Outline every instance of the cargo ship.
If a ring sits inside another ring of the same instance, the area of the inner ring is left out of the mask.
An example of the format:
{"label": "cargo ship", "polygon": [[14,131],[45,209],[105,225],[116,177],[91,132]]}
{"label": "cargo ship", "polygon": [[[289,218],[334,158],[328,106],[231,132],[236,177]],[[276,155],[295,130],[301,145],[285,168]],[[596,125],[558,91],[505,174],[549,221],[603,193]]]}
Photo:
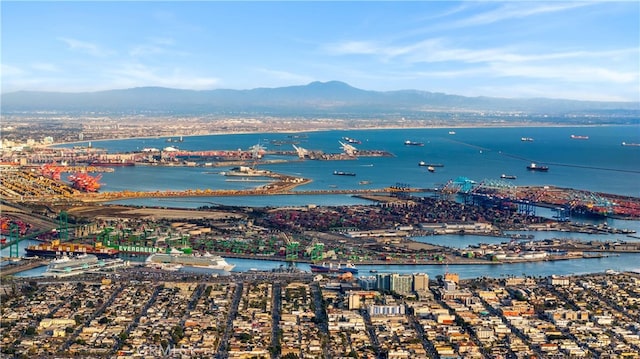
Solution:
{"label": "cargo ship", "polygon": [[503,174],[499,177],[502,179],[510,179],[515,180],[517,177],[514,175],[509,175]]}
{"label": "cargo ship", "polygon": [[547,172],[550,169],[546,166],[539,166],[535,163],[532,162],[527,168],[528,170],[533,171]]}
{"label": "cargo ship", "polygon": [[129,262],[119,258],[111,259],[99,259],[96,255],[90,254],[82,254],[74,257],[62,256],[61,258],[55,259],[49,264],[43,276],[57,278],[66,277],[88,273],[115,269],[129,266]]}
{"label": "cargo ship", "polygon": [[439,163],[426,163],[425,161],[421,161],[417,164],[420,166],[433,167],[444,167],[444,165]]}
{"label": "cargo ship", "polygon": [[348,263],[343,266],[339,263],[337,264],[331,263],[327,264],[323,263],[322,265],[316,264],[310,264],[311,272],[316,273],[336,273],[341,274],[345,273],[358,274],[358,269],[352,263]]}
{"label": "cargo ship", "polygon": [[571,140],[572,139],[583,140],[588,140],[589,138],[589,136],[575,135],[571,134],[573,135],[570,135]]}
{"label": "cargo ship", "polygon": [[356,176],[356,174],[351,172],[338,171],[334,171],[333,173],[334,175],[343,176]]}
{"label": "cargo ship", "polygon": [[624,146],[629,146],[640,147],[640,143],[632,143],[622,142],[621,145]]}
{"label": "cargo ship", "polygon": [[406,140],[404,143],[405,145],[410,146],[424,146],[424,143],[420,142],[410,141],[412,140]]}
{"label": "cargo ship", "polygon": [[347,142],[347,143],[354,144],[361,144],[361,141],[356,139],[347,137],[343,137],[343,140]]}
{"label": "cargo ship", "polygon": [[97,160],[91,161],[87,164],[90,166],[103,167],[124,167],[135,166],[135,161],[131,160],[123,160],[111,159],[109,160]]}
{"label": "cargo ship", "polygon": [[197,269],[214,272],[219,271],[230,272],[236,265],[227,263],[223,257],[216,255],[212,255],[208,253],[202,254],[188,254],[172,248],[172,251],[168,253],[155,253],[151,255],[146,259],[145,264],[150,267],[173,271],[180,269]]}
{"label": "cargo ship", "polygon": [[100,189],[101,185],[99,181],[102,177],[102,175],[92,176],[86,173],[76,173],[68,176],[68,180],[71,181],[72,188],[85,192],[96,192]]}
{"label": "cargo ship", "polygon": [[101,243],[96,243],[96,246],[86,244],[68,243],[62,243],[58,240],[55,240],[50,243],[44,243],[28,246],[25,250],[27,256],[33,256],[53,258],[72,255],[91,254],[95,255],[98,259],[112,258],[116,258],[120,252],[116,249],[112,248],[103,247]]}

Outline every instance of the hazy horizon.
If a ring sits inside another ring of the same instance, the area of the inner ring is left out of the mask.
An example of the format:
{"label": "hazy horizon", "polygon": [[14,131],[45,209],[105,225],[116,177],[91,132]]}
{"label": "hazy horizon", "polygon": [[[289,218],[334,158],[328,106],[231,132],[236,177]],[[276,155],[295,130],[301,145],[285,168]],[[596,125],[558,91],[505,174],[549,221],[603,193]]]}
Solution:
{"label": "hazy horizon", "polygon": [[9,1],[2,4],[2,93],[22,91],[89,92],[140,87],[160,87],[195,90],[272,88],[303,85],[316,81],[342,81],[356,88],[377,91],[416,90],[473,97],[480,96],[507,98],[550,98],[596,101],[638,101],[640,97],[640,7],[634,2],[514,2],[506,1],[484,2],[185,2],[24,2]]}

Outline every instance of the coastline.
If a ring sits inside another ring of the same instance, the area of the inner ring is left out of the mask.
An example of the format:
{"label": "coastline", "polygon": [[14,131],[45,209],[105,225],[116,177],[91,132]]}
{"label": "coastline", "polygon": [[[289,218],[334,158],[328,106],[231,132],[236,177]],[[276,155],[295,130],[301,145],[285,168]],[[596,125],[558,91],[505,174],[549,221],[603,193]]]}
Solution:
{"label": "coastline", "polygon": [[57,142],[35,146],[39,148],[45,148],[66,145],[70,145],[86,143],[127,140],[137,140],[169,138],[177,136],[187,138],[205,136],[215,136],[268,133],[275,134],[302,133],[307,133],[337,131],[368,131],[391,130],[441,129],[469,129],[492,128],[568,128],[574,127],[579,128],[608,127],[637,127],[637,124],[567,124],[540,122],[538,123],[516,123],[504,124],[506,123],[472,124],[468,123],[447,125],[411,126],[401,126],[395,125],[367,127],[351,127],[347,125],[328,128],[315,128],[293,129],[289,130],[279,129],[274,130],[266,128],[262,130],[232,131],[218,131],[194,134],[175,134],[171,136],[165,135],[134,136],[130,137],[114,137],[88,140],[65,142]]}

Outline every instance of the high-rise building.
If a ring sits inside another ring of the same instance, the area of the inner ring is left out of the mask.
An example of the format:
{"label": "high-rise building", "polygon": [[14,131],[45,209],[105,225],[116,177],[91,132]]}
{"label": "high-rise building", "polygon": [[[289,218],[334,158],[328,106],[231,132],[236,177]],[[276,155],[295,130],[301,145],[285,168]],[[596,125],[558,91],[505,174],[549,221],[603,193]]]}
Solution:
{"label": "high-rise building", "polygon": [[413,290],[416,292],[424,292],[429,290],[429,278],[428,274],[424,273],[414,273],[413,276]]}
{"label": "high-rise building", "polygon": [[392,273],[390,280],[390,291],[400,294],[408,294],[412,291],[413,277],[412,275],[404,274]]}
{"label": "high-rise building", "polygon": [[391,274],[389,273],[384,273],[382,274],[377,274],[376,277],[377,290],[382,291],[390,291],[391,289]]}

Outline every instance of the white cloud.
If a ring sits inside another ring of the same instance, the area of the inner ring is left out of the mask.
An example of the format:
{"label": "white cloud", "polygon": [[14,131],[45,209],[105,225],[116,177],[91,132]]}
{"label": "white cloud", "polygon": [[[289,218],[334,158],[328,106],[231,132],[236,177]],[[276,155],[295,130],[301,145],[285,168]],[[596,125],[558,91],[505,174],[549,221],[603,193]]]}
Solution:
{"label": "white cloud", "polygon": [[406,45],[389,45],[381,44],[371,41],[349,41],[326,45],[325,50],[332,55],[372,55],[384,60],[399,58],[410,63],[427,62],[443,62],[454,61],[470,63],[495,62],[523,62],[577,58],[601,58],[609,60],[616,57],[635,56],[640,53],[640,49],[634,48],[599,51],[575,51],[527,54],[517,53],[514,47],[503,47],[475,49],[448,47],[446,38],[433,38]]}
{"label": "white cloud", "polygon": [[83,52],[92,56],[98,57],[102,57],[107,56],[112,54],[113,52],[107,49],[101,48],[99,45],[92,43],[75,39],[63,37],[59,37],[58,40],[62,41],[67,44],[70,49],[78,51]]}
{"label": "white cloud", "polygon": [[445,26],[451,28],[456,28],[481,25],[485,25],[505,20],[523,18],[548,13],[564,11],[589,5],[589,2],[561,2],[512,2],[504,4],[497,9],[478,14],[467,18],[449,23]]}
{"label": "white cloud", "polygon": [[31,63],[31,68],[38,71],[47,72],[59,72],[60,68],[54,64],[50,63],[33,63],[32,65]]}
{"label": "white cloud", "polygon": [[26,74],[26,71],[18,67],[13,66],[5,64],[1,64],[0,69],[0,76],[3,78],[8,77],[12,77],[21,76]]}
{"label": "white cloud", "polygon": [[631,71],[618,71],[603,67],[580,65],[560,65],[546,66],[502,64],[495,64],[490,67],[497,76],[506,76],[541,79],[555,79],[569,82],[580,83],[598,83],[609,84],[614,83],[618,84],[631,83],[638,83],[640,76],[637,72]]}
{"label": "white cloud", "polygon": [[134,46],[129,51],[129,55],[133,57],[139,57],[161,55],[159,54],[168,55],[185,55],[185,53],[183,52],[176,51],[172,48],[175,43],[174,39],[168,38],[152,38],[146,43]]}

